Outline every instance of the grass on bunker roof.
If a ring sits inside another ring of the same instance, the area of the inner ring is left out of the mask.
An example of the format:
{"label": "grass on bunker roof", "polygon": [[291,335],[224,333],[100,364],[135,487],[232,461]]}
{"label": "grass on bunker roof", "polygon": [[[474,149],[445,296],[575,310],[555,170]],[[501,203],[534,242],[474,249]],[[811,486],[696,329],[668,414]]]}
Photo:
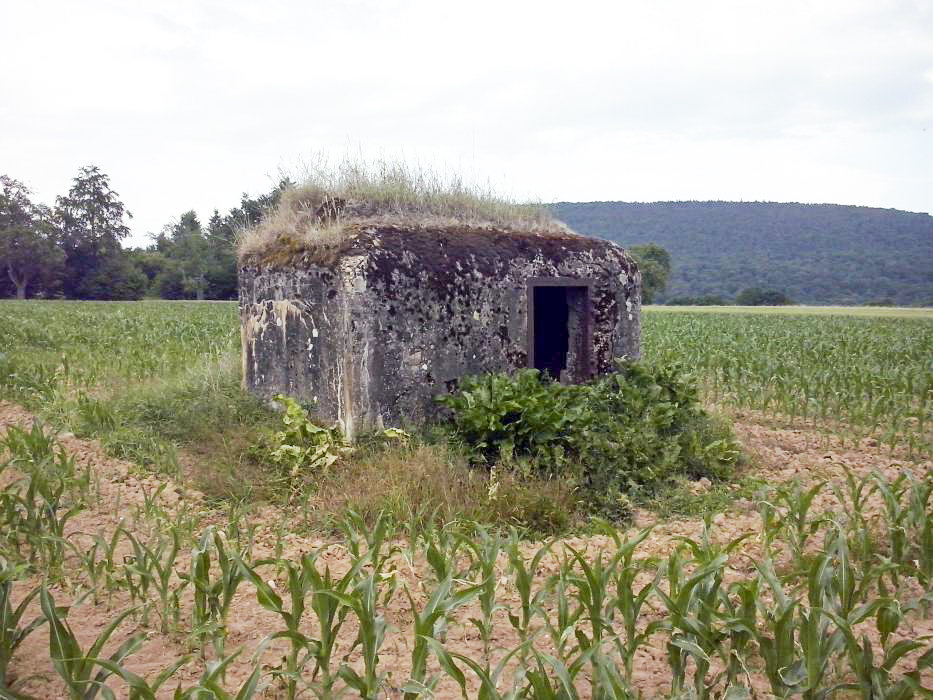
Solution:
{"label": "grass on bunker roof", "polygon": [[468,183],[460,176],[397,161],[381,160],[372,162],[347,158],[335,164],[322,161],[307,167],[298,184],[284,191],[277,205],[257,224],[241,231],[238,240],[238,253],[241,262],[260,261],[269,255],[284,250],[318,250],[336,247],[346,238],[353,225],[398,225],[419,227],[448,227],[454,224],[538,234],[556,233],[567,234],[569,229],[540,204],[511,201],[491,188]]}

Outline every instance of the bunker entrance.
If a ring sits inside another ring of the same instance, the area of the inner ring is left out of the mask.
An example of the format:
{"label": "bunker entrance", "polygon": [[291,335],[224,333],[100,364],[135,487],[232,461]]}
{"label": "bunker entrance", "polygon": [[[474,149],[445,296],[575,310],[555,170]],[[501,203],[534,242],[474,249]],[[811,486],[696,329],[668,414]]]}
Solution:
{"label": "bunker entrance", "polygon": [[556,278],[531,281],[528,288],[529,316],[528,356],[530,366],[562,382],[580,382],[590,378],[590,287],[579,280],[563,280]]}

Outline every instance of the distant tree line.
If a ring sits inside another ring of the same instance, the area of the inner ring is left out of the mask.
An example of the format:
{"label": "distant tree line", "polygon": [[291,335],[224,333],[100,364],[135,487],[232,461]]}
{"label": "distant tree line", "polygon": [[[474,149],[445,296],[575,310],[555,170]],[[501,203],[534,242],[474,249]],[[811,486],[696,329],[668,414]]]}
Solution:
{"label": "distant tree line", "polygon": [[111,187],[109,177],[93,165],[81,168],[67,195],[57,196],[53,207],[32,201],[32,193],[22,182],[0,174],[0,296],[117,300],[133,300],[151,296],[169,299],[235,299],[237,295],[235,236],[237,229],[259,221],[289,183],[283,180],[269,193],[253,199],[244,194],[239,205],[223,215],[216,209],[204,227],[193,210],[182,213],[178,219],[165,225],[147,248],[125,250],[120,243],[130,234],[127,222],[132,216]]}
{"label": "distant tree line", "polygon": [[782,306],[796,304],[793,300],[783,293],[775,290],[767,290],[756,287],[750,287],[741,291],[734,300],[729,301],[718,295],[707,295],[695,297],[684,296],[672,297],[665,302],[670,306],[719,306],[723,305],[756,306]]}
{"label": "distant tree line", "polygon": [[753,202],[687,202],[641,203],[619,202],[561,203],[550,206],[556,216],[581,233],[606,238],[631,249],[650,240],[670,253],[671,269],[666,290],[654,300],[663,304],[675,297],[715,297],[732,301],[745,289],[778,290],[799,303],[933,305],[933,218],[928,214],[855,206]]}
{"label": "distant tree line", "polygon": [[[642,303],[647,304],[656,303],[659,296],[664,294],[671,274],[671,257],[668,251],[655,243],[632,245],[628,251],[637,262],[642,275]],[[718,295],[705,295],[696,297],[682,296],[669,298],[666,303],[670,305],[726,305],[733,304],[745,306],[771,306],[790,305],[795,302],[782,292],[754,287],[750,287],[741,291],[731,302]]]}
{"label": "distant tree line", "polygon": [[[640,264],[644,303],[760,304],[811,303],[933,305],[933,216],[896,211],[831,205],[709,202],[677,202],[646,204],[596,202],[553,204],[555,214],[582,233],[604,237],[623,244]],[[10,176],[0,174],[0,296],[90,299],[235,299],[237,295],[235,236],[238,229],[259,222],[289,184],[286,179],[256,199],[244,194],[239,205],[223,216],[216,208],[205,225],[190,209],[165,225],[146,248],[124,249],[120,242],[128,237],[130,214],[111,187],[108,176],[94,166],[82,167],[67,194],[56,197],[53,207],[33,201],[30,189]]]}

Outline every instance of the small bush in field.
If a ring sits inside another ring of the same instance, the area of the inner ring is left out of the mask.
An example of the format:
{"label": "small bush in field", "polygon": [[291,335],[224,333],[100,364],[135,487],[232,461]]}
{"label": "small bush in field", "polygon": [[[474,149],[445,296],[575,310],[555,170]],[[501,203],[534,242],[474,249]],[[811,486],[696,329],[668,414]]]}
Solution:
{"label": "small bush in field", "polygon": [[313,472],[324,472],[339,459],[339,452],[346,451],[347,445],[338,428],[325,428],[315,425],[310,419],[307,411],[296,400],[278,393],[275,398],[285,409],[282,419],[284,429],[273,434],[269,448],[269,458],[292,477],[296,476],[300,470],[309,470]]}
{"label": "small bush in field", "polygon": [[480,462],[499,464],[522,475],[574,481],[584,499],[595,511],[617,518],[626,515],[629,494],[650,491],[677,475],[724,477],[730,474],[740,453],[730,428],[709,415],[699,404],[696,386],[690,377],[676,366],[651,367],[623,360],[616,371],[587,384],[567,386],[543,380],[537,370],[523,370],[512,376],[496,374],[464,378],[457,393],[437,398],[452,411],[453,430]]}

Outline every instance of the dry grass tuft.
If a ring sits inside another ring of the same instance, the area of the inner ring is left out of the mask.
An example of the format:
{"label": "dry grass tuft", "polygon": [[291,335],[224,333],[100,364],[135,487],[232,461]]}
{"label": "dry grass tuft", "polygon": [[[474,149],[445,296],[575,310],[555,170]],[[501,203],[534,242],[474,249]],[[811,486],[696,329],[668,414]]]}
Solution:
{"label": "dry grass tuft", "polygon": [[490,474],[487,470],[470,466],[463,456],[442,445],[418,445],[411,447],[389,447],[371,454],[340,462],[332,471],[317,483],[318,491],[314,498],[321,526],[349,510],[357,512],[368,522],[375,522],[380,512],[390,516],[397,522],[406,522],[412,513],[441,522],[465,520],[521,526],[537,533],[551,533],[563,531],[575,524],[582,515],[577,495],[571,485],[554,480],[525,479],[506,473],[499,474],[494,494],[490,492]]}
{"label": "dry grass tuft", "polygon": [[447,228],[455,225],[539,234],[567,234],[569,229],[538,204],[513,202],[491,190],[468,184],[456,175],[446,176],[434,170],[411,166],[403,162],[382,160],[372,163],[349,157],[333,167],[324,161],[307,168],[302,183],[285,191],[276,207],[256,225],[241,232],[237,243],[240,261],[262,259],[267,253],[332,248],[345,240],[352,225],[401,225],[422,228]]}

